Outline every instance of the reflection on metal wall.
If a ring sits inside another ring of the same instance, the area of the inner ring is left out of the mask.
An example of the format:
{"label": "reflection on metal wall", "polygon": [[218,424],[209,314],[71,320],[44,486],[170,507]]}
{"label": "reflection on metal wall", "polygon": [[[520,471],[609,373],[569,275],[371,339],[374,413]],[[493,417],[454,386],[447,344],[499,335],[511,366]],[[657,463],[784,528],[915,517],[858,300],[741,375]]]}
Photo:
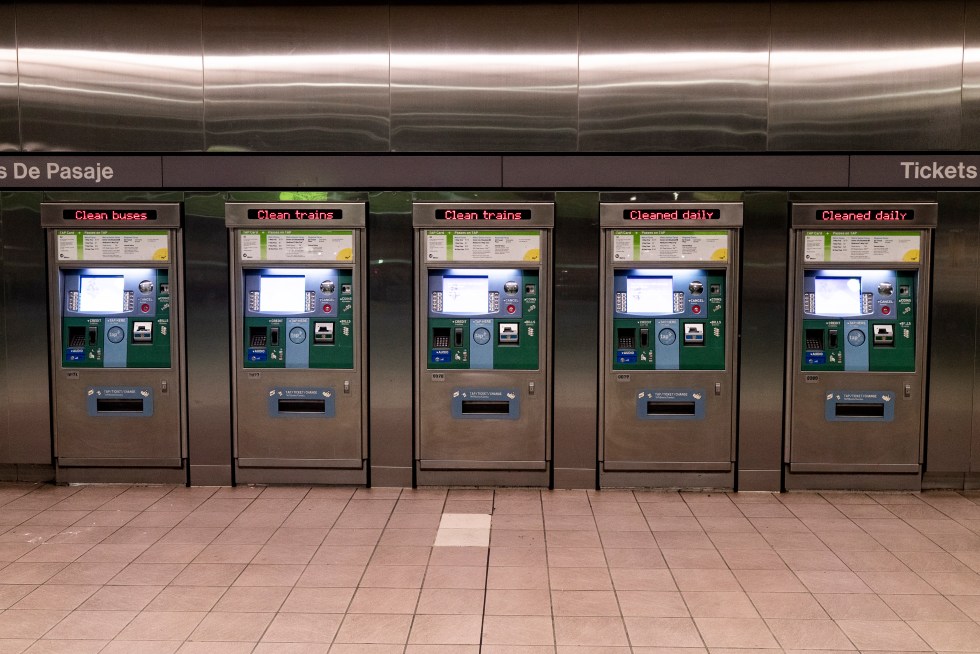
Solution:
{"label": "reflection on metal wall", "polygon": [[378,3],[269,5],[195,0],[171,3],[24,3],[0,5],[0,150],[175,151],[217,149],[264,151],[420,151],[600,152],[976,149],[980,142],[980,2],[973,0],[820,1],[692,2],[519,4],[482,2],[450,4]]}
{"label": "reflection on metal wall", "polygon": [[573,6],[533,5],[455,7],[391,7],[392,34],[391,73],[392,151],[533,151],[574,150],[576,146],[577,38],[577,8]]}
{"label": "reflection on metal wall", "polygon": [[204,69],[207,150],[296,151],[382,151],[388,149],[388,9],[382,6],[352,7],[306,7],[302,9],[275,7],[252,8],[230,7],[204,7]]}
{"label": "reflection on metal wall", "polygon": [[19,149],[20,141],[18,130],[17,84],[17,61],[15,23],[15,11],[12,5],[0,6],[0,151]]}
{"label": "reflection on metal wall", "polygon": [[203,148],[203,112],[201,58],[201,8],[187,5],[158,5],[149,3],[126,5],[76,4],[20,4],[17,8],[17,37],[19,62],[22,150],[57,150],[122,151],[199,150]]}
{"label": "reflection on metal wall", "polygon": [[637,5],[582,5],[580,23],[580,149],[584,151],[760,151],[765,149],[769,50],[769,3],[684,3]]}
{"label": "reflection on metal wall", "polygon": [[772,51],[771,56],[769,150],[898,149],[954,149],[960,146],[960,96],[963,50],[963,3],[950,1],[918,2],[909,0],[885,3],[863,2],[775,2],[772,7]]}

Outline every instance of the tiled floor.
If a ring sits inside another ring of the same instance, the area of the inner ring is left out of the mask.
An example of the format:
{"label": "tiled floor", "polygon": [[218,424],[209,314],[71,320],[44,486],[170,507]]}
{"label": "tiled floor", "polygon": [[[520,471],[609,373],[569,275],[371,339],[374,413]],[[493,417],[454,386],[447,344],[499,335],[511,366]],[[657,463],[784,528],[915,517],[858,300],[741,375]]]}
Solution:
{"label": "tiled floor", "polygon": [[[0,652],[197,653],[520,653],[731,652],[761,651],[979,652],[980,644],[980,493],[879,494],[849,493],[748,494],[604,491],[346,489],[294,487],[191,488],[150,486],[67,487],[0,485]],[[492,512],[489,548],[485,546],[487,516]]]}

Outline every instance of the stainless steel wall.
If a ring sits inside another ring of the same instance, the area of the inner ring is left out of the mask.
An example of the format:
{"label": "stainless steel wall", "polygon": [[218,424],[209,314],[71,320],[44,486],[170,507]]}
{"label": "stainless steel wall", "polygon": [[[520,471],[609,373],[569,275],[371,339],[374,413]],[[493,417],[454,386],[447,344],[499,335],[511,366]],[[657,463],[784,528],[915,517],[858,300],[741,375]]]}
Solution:
{"label": "stainless steel wall", "polygon": [[501,4],[334,3],[275,6],[202,0],[165,3],[22,3],[0,5],[0,149],[32,151],[200,151],[204,150],[377,152],[504,151],[595,152],[885,150],[971,150],[980,143],[980,0],[817,2],[700,2]]}

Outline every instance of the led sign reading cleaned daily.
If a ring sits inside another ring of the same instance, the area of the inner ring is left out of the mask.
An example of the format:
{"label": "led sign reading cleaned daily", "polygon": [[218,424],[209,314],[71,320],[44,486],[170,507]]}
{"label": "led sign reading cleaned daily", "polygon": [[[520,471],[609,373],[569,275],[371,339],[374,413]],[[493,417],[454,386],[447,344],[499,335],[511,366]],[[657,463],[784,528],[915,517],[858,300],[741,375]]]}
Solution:
{"label": "led sign reading cleaned daily", "polygon": [[157,220],[157,210],[145,210],[134,211],[107,209],[93,209],[63,209],[62,216],[64,220],[73,221],[136,221]]}
{"label": "led sign reading cleaned daily", "polygon": [[490,221],[511,221],[530,220],[532,216],[531,210],[525,209],[437,209],[435,212],[435,219],[440,220]]}
{"label": "led sign reading cleaned daily", "polygon": [[694,208],[653,209],[636,208],[623,210],[623,219],[633,221],[683,221],[716,220],[720,219],[720,209]]}
{"label": "led sign reading cleaned daily", "polygon": [[278,208],[272,209],[263,208],[259,209],[247,209],[247,216],[248,220],[271,220],[326,221],[341,220],[343,216],[342,209],[302,208]]}
{"label": "led sign reading cleaned daily", "polygon": [[816,220],[821,221],[851,222],[890,221],[907,221],[914,220],[914,210],[910,209],[874,210],[870,209],[865,211],[857,210],[831,209],[821,209],[816,211]]}

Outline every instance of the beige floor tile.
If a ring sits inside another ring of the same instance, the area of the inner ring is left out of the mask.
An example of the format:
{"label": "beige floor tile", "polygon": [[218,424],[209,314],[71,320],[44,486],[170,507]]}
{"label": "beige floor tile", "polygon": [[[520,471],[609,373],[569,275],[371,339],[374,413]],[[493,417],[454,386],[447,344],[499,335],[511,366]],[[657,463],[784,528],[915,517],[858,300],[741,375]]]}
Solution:
{"label": "beige floor tile", "polygon": [[484,602],[484,591],[476,589],[422,589],[416,611],[417,614],[445,615],[478,615],[483,612]]}
{"label": "beige floor tile", "polygon": [[483,621],[482,642],[485,650],[487,646],[503,645],[520,646],[550,646],[554,644],[554,628],[550,617],[538,616],[486,616]]}
{"label": "beige floor tile", "polygon": [[38,587],[33,591],[15,604],[11,608],[18,609],[57,610],[71,611],[77,608],[87,599],[102,587],[94,585],[65,585],[47,584]]}
{"label": "beige floor tile", "polygon": [[640,590],[661,591],[673,591],[678,589],[670,570],[664,569],[637,569],[633,570],[626,568],[612,568],[608,571],[611,576],[613,585],[616,591]]}
{"label": "beige floor tile", "polygon": [[906,564],[901,561],[899,557],[887,551],[863,551],[837,550],[836,553],[849,569],[855,572],[879,572],[902,571],[907,569]]}
{"label": "beige floor tile", "polygon": [[550,616],[552,612],[551,594],[545,589],[523,590],[501,590],[491,589],[486,591],[484,611],[484,615],[529,615],[536,616],[545,615]]}
{"label": "beige floor tile", "polygon": [[337,587],[341,588],[356,587],[364,574],[366,567],[359,565],[319,565],[309,564],[296,582],[297,587]]}
{"label": "beige floor tile", "polygon": [[409,637],[409,644],[444,645],[478,645],[480,641],[482,624],[482,615],[431,615],[417,614],[411,626],[411,631]]}
{"label": "beige floor tile", "polygon": [[166,585],[173,581],[183,570],[187,564],[157,563],[132,563],[125,568],[112,578],[108,583],[114,585]]}
{"label": "beige floor tile", "polygon": [[302,588],[298,587],[290,590],[289,594],[281,607],[279,612],[330,613],[345,613],[355,592],[354,588],[333,587],[323,588]]}
{"label": "beige floor tile", "polygon": [[102,651],[109,641],[103,640],[89,640],[65,639],[55,640],[43,639],[34,643],[24,651],[24,654],[94,654]]}
{"label": "beige floor tile", "polygon": [[305,570],[306,566],[302,565],[280,564],[249,564],[235,580],[233,585],[240,586],[286,586],[291,587],[296,584],[298,580]]}
{"label": "beige floor tile", "polygon": [[83,562],[132,562],[150,546],[142,543],[134,544],[109,544],[104,543],[94,545],[76,560]]}
{"label": "beige floor tile", "polygon": [[[12,560],[16,560],[22,563],[41,562],[70,562],[75,561],[96,545],[88,544],[67,544],[43,543],[35,547],[18,543],[10,543],[5,545],[21,548],[25,548],[25,553],[19,558],[15,556]],[[0,560],[6,560],[6,556],[0,556]],[[10,552],[7,556],[12,556],[14,552]]]}
{"label": "beige floor tile", "polygon": [[[554,621],[555,637],[557,646],[575,645],[580,646],[622,646],[628,644],[623,618],[617,617],[555,617]],[[630,618],[630,620],[644,620],[641,618]]]}
{"label": "beige floor tile", "polygon": [[[613,586],[610,577],[610,571],[605,568],[590,568],[571,567],[567,568],[550,568],[548,572],[550,581],[550,589],[555,590],[612,590]],[[669,573],[660,570],[654,572]]]}
{"label": "beige floor tile", "polygon": [[838,620],[837,624],[857,648],[862,651],[871,650],[916,651],[928,650],[929,646],[904,622],[888,621],[872,621]]}
{"label": "beige floor tile", "polygon": [[194,612],[186,611],[164,612],[146,611],[139,614],[118,634],[117,639],[131,641],[164,641],[177,639],[182,640],[188,638],[205,616],[206,612]]}
{"label": "beige floor tile", "polygon": [[778,647],[777,643],[765,622],[761,619],[735,618],[693,618],[705,644],[710,648],[724,647],[735,648],[765,648]]}
{"label": "beige floor tile", "polygon": [[609,616],[616,617],[621,616],[617,597],[615,592],[611,590],[592,591],[562,590],[553,590],[552,594],[553,616]]}
{"label": "beige floor tile", "polygon": [[365,570],[364,574],[360,581],[360,587],[391,588],[421,588],[425,572],[425,566],[393,566],[369,565]]}
{"label": "beige floor tile", "polygon": [[815,594],[814,596],[833,620],[900,620],[899,616],[893,611],[875,594],[847,593],[843,594]]}
{"label": "beige floor tile", "polygon": [[84,610],[109,610],[138,611],[142,610],[163,590],[163,586],[102,586],[77,608]]}
{"label": "beige floor tile", "polygon": [[205,617],[190,636],[190,641],[223,641],[255,642],[259,640],[274,616],[272,613],[226,613],[212,612]]}
{"label": "beige floor tile", "polygon": [[881,598],[901,619],[909,622],[914,621],[967,621],[971,619],[946,598],[939,595],[882,595]]}
{"label": "beige floor tile", "polygon": [[758,618],[759,615],[747,594],[740,592],[699,591],[697,592],[683,592],[682,594],[692,617],[698,617]]}
{"label": "beige floor tile", "polygon": [[355,593],[348,609],[348,613],[414,614],[420,594],[420,589],[379,588],[360,588]]}
{"label": "beige floor tile", "polygon": [[255,643],[247,641],[207,642],[189,642],[182,643],[176,654],[248,654],[253,651]]}
{"label": "beige floor tile", "polygon": [[671,571],[678,589],[682,591],[738,591],[742,589],[732,572],[726,569],[675,569]]}
{"label": "beige floor tile", "polygon": [[[546,566],[548,561],[547,551],[546,547],[524,547],[494,546],[489,548],[489,566]],[[447,550],[439,549],[434,554]]]}
{"label": "beige floor tile", "polygon": [[107,644],[100,654],[132,654],[137,651],[140,654],[173,654],[183,645],[182,641],[172,640],[150,641],[129,641],[117,639]]}
{"label": "beige floor tile", "polygon": [[36,639],[42,636],[69,614],[67,611],[44,610],[8,610],[0,614],[0,639]]}
{"label": "beige floor tile", "polygon": [[189,544],[167,543],[157,542],[142,552],[134,561],[141,563],[189,563],[195,559],[206,546],[201,543]]}
{"label": "beige floor tile", "polygon": [[[297,643],[330,643],[338,633],[338,629],[341,625],[342,617],[338,615],[315,613],[279,613],[273,620],[262,637],[262,642]],[[395,625],[384,625],[395,630]]]}
{"label": "beige floor tile", "polygon": [[[386,528],[378,539],[378,544],[383,545],[413,546],[424,547],[432,547],[435,541],[438,530],[437,528]],[[356,531],[366,531],[362,529]]]}
{"label": "beige floor tile", "polygon": [[832,552],[828,550],[784,550],[780,552],[780,556],[791,570],[796,571],[848,571],[846,564]]}
{"label": "beige floor tile", "polygon": [[[0,569],[0,584],[6,585],[11,584],[21,585],[26,584],[42,584],[51,579],[62,570],[71,565],[80,565],[63,562],[35,562],[28,563],[12,562]],[[61,581],[56,583],[77,583],[69,581]],[[103,583],[101,582],[76,582],[80,583]],[[115,566],[118,571],[120,566]]]}
{"label": "beige floor tile", "polygon": [[193,563],[204,564],[229,563],[237,563],[246,564],[250,562],[261,549],[262,544],[240,544],[211,542],[193,559]]}
{"label": "beige floor tile", "polygon": [[278,544],[266,544],[262,548],[250,562],[254,564],[304,564],[309,563],[316,551],[317,545],[302,545]]}
{"label": "beige floor tile", "polygon": [[45,634],[44,638],[57,639],[112,640],[128,624],[129,624],[138,613],[130,611],[74,611]]}
{"label": "beige floor tile", "polygon": [[815,594],[820,593],[871,593],[871,589],[855,573],[848,571],[800,571],[795,574],[809,591]]}
{"label": "beige floor tile", "polygon": [[668,567],[659,548],[654,547],[644,548],[613,548],[605,547],[604,551],[607,564],[610,568],[653,568],[662,569]]}
{"label": "beige floor tile", "polygon": [[636,548],[647,549],[657,549],[658,546],[655,538],[650,530],[644,531],[611,531],[601,530],[599,533],[601,543],[604,549],[632,549]]}
{"label": "beige floor tile", "polygon": [[487,589],[549,589],[549,576],[547,568],[528,566],[506,566],[492,567],[488,568],[487,581]]}
{"label": "beige floor tile", "polygon": [[225,587],[231,585],[245,569],[246,564],[223,563],[192,563],[186,565],[182,570],[169,584],[175,586],[216,586]]}
{"label": "beige floor tile", "polygon": [[430,557],[431,547],[410,546],[380,545],[375,548],[375,550],[369,562],[374,565],[426,565]]}
{"label": "beige floor tile", "polygon": [[760,550],[748,549],[731,549],[721,550],[720,553],[729,569],[734,570],[783,570],[787,569],[785,562],[777,553],[767,547]]}
{"label": "beige floor tile", "polygon": [[814,650],[818,649],[827,650],[854,650],[853,646],[849,640],[832,620],[786,619],[768,619],[767,625],[783,648],[788,649]]}
{"label": "beige floor tile", "polygon": [[214,607],[212,611],[229,612],[275,612],[279,610],[290,591],[289,587],[261,587],[235,586],[228,589]]}
{"label": "beige floor tile", "polygon": [[[972,572],[923,572],[918,574],[931,586],[944,595],[980,595],[980,575]],[[0,569],[0,574],[4,573]]]}
{"label": "beige floor tile", "polygon": [[592,567],[607,568],[607,563],[603,549],[599,547],[549,547],[547,549],[547,563],[550,568],[567,567]]}
{"label": "beige floor tile", "polygon": [[528,530],[492,529],[490,535],[490,544],[491,548],[502,547],[508,547],[523,548],[534,547],[543,548],[546,544],[545,532],[536,529]]}
{"label": "beige floor tile", "polygon": [[690,613],[680,592],[660,591],[647,591],[619,590],[617,595],[622,615],[628,617],[689,617]]}
{"label": "beige floor tile", "polygon": [[909,624],[926,642],[930,647],[937,651],[954,652],[980,652],[980,625],[972,623],[931,621],[914,621]]}
{"label": "beige floor tile", "polygon": [[749,593],[749,597],[762,617],[767,619],[771,618],[780,619],[798,619],[821,620],[829,617],[814,597],[808,593],[776,593],[764,592],[762,593]]}
{"label": "beige floor tile", "polygon": [[728,567],[724,560],[718,552],[713,550],[685,550],[663,549],[662,553],[669,568],[674,569],[727,569]]}
{"label": "beige floor tile", "polygon": [[428,562],[428,566],[486,566],[488,561],[489,553],[489,547],[471,547],[464,546],[460,547],[447,547],[433,548]]}
{"label": "beige floor tile", "polygon": [[629,637],[629,642],[634,646],[679,647],[685,648],[692,647],[703,647],[703,642],[691,618],[680,618],[662,617],[658,618],[640,617],[626,617],[625,622]]}
{"label": "beige floor tile", "polygon": [[165,588],[147,605],[146,610],[151,611],[210,611],[226,590],[226,587],[210,586],[170,586]]}
{"label": "beige floor tile", "polygon": [[701,531],[657,531],[653,533],[658,547],[668,549],[715,549],[713,542],[705,532]]}
{"label": "beige floor tile", "polygon": [[896,571],[892,572],[858,572],[858,576],[877,594],[910,594],[919,595],[936,594],[935,589],[914,572]]}
{"label": "beige floor tile", "polygon": [[317,550],[309,563],[321,565],[349,565],[366,567],[376,547],[372,545],[346,546],[321,545]]}
{"label": "beige floor tile", "polygon": [[424,588],[461,588],[480,589],[485,587],[486,583],[487,569],[482,566],[433,566],[426,570],[423,584]]}
{"label": "beige floor tile", "polygon": [[[362,645],[337,645],[332,648],[328,643],[277,643],[259,642],[250,654],[326,654],[331,651],[335,654],[401,654],[401,646]],[[377,648],[394,647],[394,650],[388,649],[342,649],[346,648],[358,648],[360,647]]]}
{"label": "beige floor tile", "polygon": [[806,592],[807,589],[793,572],[788,570],[751,570],[735,570],[734,575],[742,589],[749,593],[795,593]]}

